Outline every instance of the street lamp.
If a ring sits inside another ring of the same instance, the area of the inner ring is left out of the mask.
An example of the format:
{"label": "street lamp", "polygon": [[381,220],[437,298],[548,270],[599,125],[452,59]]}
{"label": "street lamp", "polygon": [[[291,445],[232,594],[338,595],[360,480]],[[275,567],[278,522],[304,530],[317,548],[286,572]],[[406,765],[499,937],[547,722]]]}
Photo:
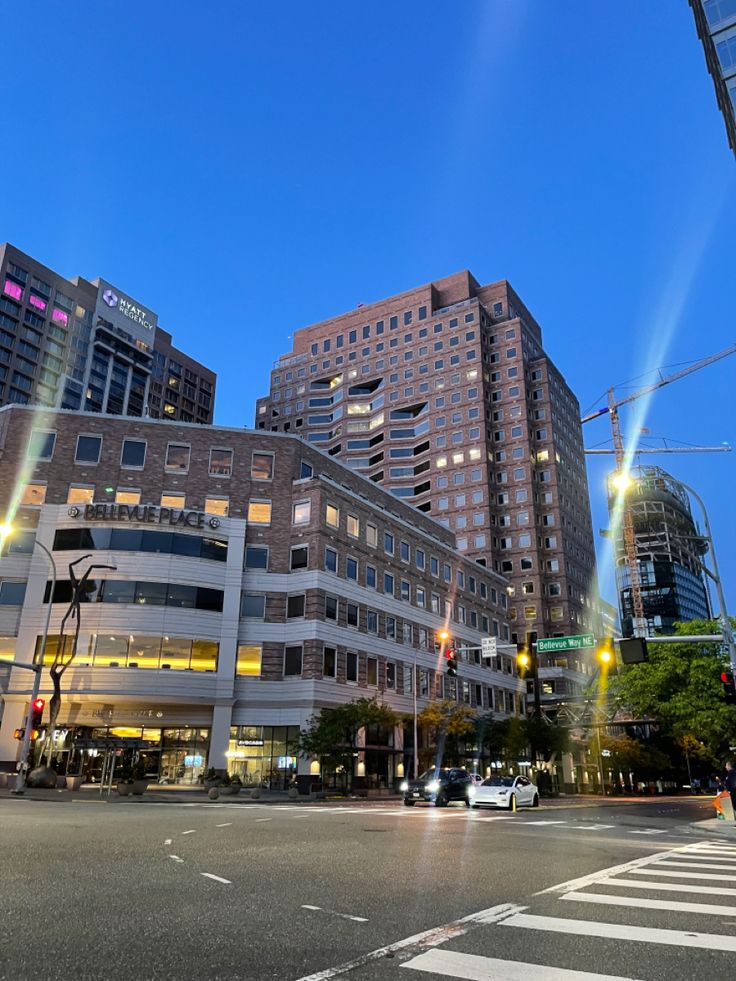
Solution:
{"label": "street lamp", "polygon": [[[56,564],[52,554],[47,547],[35,538],[33,547],[38,546],[43,552],[50,563],[52,578],[51,588],[44,626],[39,660],[38,664],[28,665],[17,664],[14,666],[27,668],[34,671],[34,676],[30,700],[28,705],[14,793],[22,795],[24,791],[33,717],[33,706],[37,699],[39,690],[44,663],[57,574]],[[2,523],[0,527],[0,546],[15,530],[9,523]]]}

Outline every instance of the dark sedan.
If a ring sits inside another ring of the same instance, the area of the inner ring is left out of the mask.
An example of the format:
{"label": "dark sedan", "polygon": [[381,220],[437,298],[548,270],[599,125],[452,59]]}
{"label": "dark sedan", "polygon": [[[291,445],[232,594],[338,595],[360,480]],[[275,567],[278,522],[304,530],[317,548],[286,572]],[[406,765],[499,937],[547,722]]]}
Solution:
{"label": "dark sedan", "polygon": [[469,773],[461,768],[431,768],[419,776],[417,780],[404,781],[401,786],[404,797],[404,806],[412,806],[419,802],[429,803],[439,807],[446,806],[452,801],[461,801],[470,808],[470,789],[473,785],[472,779]]}

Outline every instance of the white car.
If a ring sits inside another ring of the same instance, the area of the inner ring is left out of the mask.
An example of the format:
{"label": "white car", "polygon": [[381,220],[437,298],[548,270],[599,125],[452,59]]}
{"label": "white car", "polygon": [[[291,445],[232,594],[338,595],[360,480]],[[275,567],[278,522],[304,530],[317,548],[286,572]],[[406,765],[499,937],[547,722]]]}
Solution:
{"label": "white car", "polygon": [[539,807],[539,795],[537,787],[527,778],[523,776],[494,776],[485,780],[479,785],[471,788],[471,807],[475,808],[483,806],[502,808],[513,810],[520,806]]}

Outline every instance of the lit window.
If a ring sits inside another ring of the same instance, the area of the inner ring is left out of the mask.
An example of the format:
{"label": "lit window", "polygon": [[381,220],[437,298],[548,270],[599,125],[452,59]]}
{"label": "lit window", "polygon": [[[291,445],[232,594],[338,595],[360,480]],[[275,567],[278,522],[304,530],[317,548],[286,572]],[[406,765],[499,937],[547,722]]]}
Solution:
{"label": "lit window", "polygon": [[271,522],[271,517],[272,505],[270,501],[250,501],[248,507],[248,521],[254,524],[269,525]]}
{"label": "lit window", "polygon": [[366,540],[368,545],[373,547],[377,547],[378,533],[377,527],[371,524],[366,524]]}
{"label": "lit window", "polygon": [[233,451],[229,449],[214,448],[210,450],[209,473],[212,476],[230,477],[232,473]]}
{"label": "lit window", "polygon": [[464,463],[464,452],[458,452],[453,454],[452,455],[452,463],[455,465]]}
{"label": "lit window", "polygon": [[258,480],[272,480],[273,476],[274,462],[274,458],[273,454],[267,453],[259,453],[255,452],[252,454],[251,473],[251,479]]}
{"label": "lit window", "polygon": [[185,495],[173,494],[168,494],[164,493],[161,497],[161,507],[165,507],[175,509],[183,509],[185,506]]}
{"label": "lit window", "polygon": [[339,508],[330,504],[326,504],[326,514],[325,516],[327,525],[337,528],[339,527]]}
{"label": "lit window", "polygon": [[189,468],[191,449],[189,445],[184,444],[168,443],[167,448],[165,462],[165,469],[169,471],[184,472],[188,472]]}
{"label": "lit window", "polygon": [[229,507],[229,498],[208,498],[205,499],[205,512],[209,514],[225,517],[228,515]]}
{"label": "lit window", "polygon": [[239,645],[238,648],[236,672],[238,676],[260,677],[261,673],[261,647],[256,645]]}
{"label": "lit window", "polygon": [[94,487],[90,487],[70,485],[68,492],[67,499],[67,504],[85,504],[92,503],[94,499]]}
{"label": "lit window", "polygon": [[447,466],[447,456],[443,456],[436,459],[436,467],[443,468]]}
{"label": "lit window", "polygon": [[175,415],[176,411],[176,406],[169,402],[164,402],[163,410],[165,414],[170,416]]}
{"label": "lit window", "polygon": [[47,490],[46,484],[29,484],[24,485],[21,497],[20,504],[28,506],[40,506],[44,504]]}
{"label": "lit window", "polygon": [[115,496],[115,504],[136,505],[140,504],[141,496],[141,491],[125,489],[125,490],[117,489]]}
{"label": "lit window", "polygon": [[547,449],[538,451],[537,456],[537,462],[545,462],[549,460],[549,451]]}
{"label": "lit window", "polygon": [[358,538],[360,533],[360,523],[358,518],[349,514],[347,516],[347,532],[349,536]]}
{"label": "lit window", "polygon": [[298,525],[309,524],[311,517],[311,501],[302,501],[294,504],[293,508],[292,525]]}
{"label": "lit window", "polygon": [[121,467],[142,469],[145,463],[146,449],[146,442],[140,440],[124,439],[121,456]]}

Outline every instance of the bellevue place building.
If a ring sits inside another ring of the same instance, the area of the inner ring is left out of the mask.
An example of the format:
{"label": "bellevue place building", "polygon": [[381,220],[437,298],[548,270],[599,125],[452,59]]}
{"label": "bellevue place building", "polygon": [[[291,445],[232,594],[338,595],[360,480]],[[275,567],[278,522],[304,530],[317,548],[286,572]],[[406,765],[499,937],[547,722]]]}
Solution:
{"label": "bellevue place building", "polygon": [[66,279],[9,244],[0,245],[0,405],[33,403],[51,407],[134,416],[146,416],[209,424],[213,422],[216,375],[209,369],[173,346],[171,335],[159,327],[156,313],[103,280]]}
{"label": "bellevue place building", "polygon": [[698,35],[703,45],[707,67],[713,81],[718,106],[723,116],[730,148],[736,155],[736,0],[689,0],[695,19]]}
{"label": "bellevue place building", "polygon": [[[544,637],[595,632],[599,629],[594,547],[578,401],[542,346],[541,328],[506,280],[482,287],[467,270],[295,332],[293,350],[279,359],[272,370],[269,395],[257,401],[256,426],[261,431],[295,433],[442,524],[455,533],[458,550],[477,564],[507,577],[512,587],[509,614],[513,639],[524,640],[528,631]],[[578,651],[540,657],[545,695],[572,694],[588,681],[589,655]]]}
{"label": "bellevue place building", "polygon": [[[640,466],[631,471],[632,486],[626,491],[627,506],[632,516],[644,614],[649,634],[671,633],[675,622],[710,618],[712,614],[708,590],[703,568],[703,558],[708,549],[707,540],[702,537],[693,517],[687,492],[677,480],[658,466]],[[625,555],[621,522],[617,522],[617,533],[614,543],[618,590],[623,636],[633,636],[633,609],[630,574]],[[613,514],[617,498],[616,489],[609,485],[609,508]]]}
{"label": "bellevue place building", "polygon": [[[412,713],[415,690],[420,711],[430,700],[447,697],[502,718],[524,714],[525,695],[510,642],[506,580],[491,567],[483,567],[457,551],[454,532],[296,435],[7,405],[0,410],[0,514],[17,529],[4,543],[0,566],[0,655],[10,672],[0,730],[0,764],[13,766],[20,746],[12,733],[22,725],[31,687],[31,673],[12,665],[40,657],[47,604],[52,601],[46,664],[59,646],[60,623],[72,598],[68,564],[89,554],[77,570],[81,576],[89,562],[114,567],[94,571],[82,610],[78,656],[63,676],[61,713],[52,736],[57,766],[98,779],[109,747],[143,753],[149,773],[168,780],[195,781],[209,765],[278,787],[297,772],[304,790],[315,763],[298,757],[298,732],[320,708],[375,695],[402,714]],[[366,732],[358,764],[369,786],[388,786],[410,770],[411,729],[388,732]],[[445,627],[463,648],[479,648],[482,636],[498,636],[501,654],[489,662],[472,650],[459,658],[458,677],[449,677],[435,637]],[[36,543],[50,550],[59,573],[52,596],[49,560]],[[40,695],[48,700],[50,680],[44,671]]]}

